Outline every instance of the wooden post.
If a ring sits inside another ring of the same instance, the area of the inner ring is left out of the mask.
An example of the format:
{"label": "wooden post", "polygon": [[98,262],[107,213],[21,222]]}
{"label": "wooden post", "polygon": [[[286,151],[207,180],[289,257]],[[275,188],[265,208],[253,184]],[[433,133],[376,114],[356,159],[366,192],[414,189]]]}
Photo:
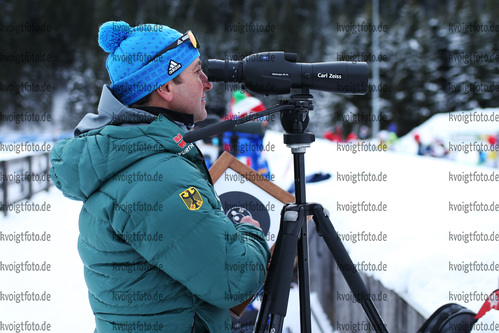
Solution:
{"label": "wooden post", "polygon": [[26,157],[26,158],[28,162],[28,179],[25,179],[23,180],[28,182],[28,195],[27,199],[31,199],[33,194],[32,187],[33,189],[32,180],[32,163],[33,155],[30,155]]}
{"label": "wooden post", "polygon": [[7,187],[8,183],[7,180],[8,178],[6,174],[6,161],[0,161],[0,164],[2,172],[2,183],[1,181],[2,189],[2,205],[0,208],[3,212],[4,216],[6,216],[8,210],[4,208],[6,208],[8,196],[7,195]]}

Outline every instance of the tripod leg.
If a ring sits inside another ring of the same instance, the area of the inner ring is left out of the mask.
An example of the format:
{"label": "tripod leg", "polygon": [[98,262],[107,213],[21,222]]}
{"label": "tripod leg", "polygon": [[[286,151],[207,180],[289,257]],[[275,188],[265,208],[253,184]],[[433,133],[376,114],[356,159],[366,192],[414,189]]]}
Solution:
{"label": "tripod leg", "polygon": [[302,224],[301,236],[298,242],[298,268],[299,288],[300,310],[300,322],[301,332],[311,332],[311,311],[310,300],[309,267],[308,240],[308,226],[306,222]]}
{"label": "tripod leg", "polygon": [[255,326],[254,332],[264,332],[267,321],[270,314],[269,332],[281,332],[284,318],[286,315],[295,257],[297,252],[297,244],[302,229],[302,225],[305,224],[306,218],[303,207],[292,204],[287,204],[281,212],[281,224],[269,270],[264,288],[264,295]]}
{"label": "tripod leg", "polygon": [[[272,258],[265,283],[264,288],[262,301],[253,332],[256,333],[264,333],[269,319],[271,304],[275,298],[274,296],[275,284],[278,278],[274,276],[278,274],[276,267],[277,263],[279,257],[282,252],[282,229],[279,230]],[[282,228],[283,222],[283,217],[284,207],[281,213],[281,221],[280,225]]]}
{"label": "tripod leg", "polygon": [[312,208],[315,223],[320,236],[322,236],[326,243],[335,260],[352,292],[356,299],[362,306],[372,325],[376,332],[388,332],[386,325],[383,321],[370,297],[370,294],[361,277],[338,236],[330,220],[323,207],[318,204],[314,204]]}

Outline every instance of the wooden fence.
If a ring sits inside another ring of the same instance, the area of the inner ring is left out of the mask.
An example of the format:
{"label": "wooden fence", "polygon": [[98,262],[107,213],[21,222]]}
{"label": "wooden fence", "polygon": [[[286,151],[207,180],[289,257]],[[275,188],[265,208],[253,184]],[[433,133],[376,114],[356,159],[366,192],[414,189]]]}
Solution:
{"label": "wooden fence", "polygon": [[21,200],[30,199],[35,194],[44,190],[48,191],[53,182],[50,180],[49,171],[50,167],[49,152],[43,152],[43,153],[28,155],[11,159],[0,160],[0,210],[6,216],[9,210],[8,206]]}
{"label": "wooden fence", "polygon": [[[322,306],[334,329],[339,332],[375,332],[370,323],[361,305],[353,300],[353,295],[327,246],[323,239],[319,237],[315,229],[315,224],[311,220],[309,227],[310,288],[317,293]],[[416,333],[425,320],[422,314],[395,292],[387,288],[374,278],[361,273],[362,278],[374,299],[374,303],[385,323],[389,332],[401,332]]]}

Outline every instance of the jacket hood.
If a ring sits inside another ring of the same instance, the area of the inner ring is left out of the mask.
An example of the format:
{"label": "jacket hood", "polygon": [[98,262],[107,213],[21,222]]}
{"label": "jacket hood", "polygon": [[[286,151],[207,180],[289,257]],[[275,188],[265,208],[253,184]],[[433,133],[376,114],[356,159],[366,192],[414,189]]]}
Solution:
{"label": "jacket hood", "polygon": [[[105,86],[98,115],[87,115],[80,123],[75,132],[82,130],[83,134],[57,142],[52,149],[50,157],[52,165],[50,172],[51,178],[57,188],[61,190],[66,197],[76,200],[85,201],[103,184],[122,172],[126,172],[126,168],[139,160],[155,154],[167,152],[184,156],[194,162],[198,156],[194,144],[184,142],[185,127],[181,126],[162,115],[154,116],[144,111],[127,107],[118,101]],[[144,119],[151,120],[150,124],[144,123]]]}
{"label": "jacket hood", "polygon": [[131,108],[121,103],[113,94],[108,86],[104,84],[98,107],[98,114],[87,113],[74,130],[74,135],[76,136],[94,129],[102,128],[107,125],[116,125],[121,126],[142,124],[146,124],[150,123],[156,119],[156,116],[142,110]]}

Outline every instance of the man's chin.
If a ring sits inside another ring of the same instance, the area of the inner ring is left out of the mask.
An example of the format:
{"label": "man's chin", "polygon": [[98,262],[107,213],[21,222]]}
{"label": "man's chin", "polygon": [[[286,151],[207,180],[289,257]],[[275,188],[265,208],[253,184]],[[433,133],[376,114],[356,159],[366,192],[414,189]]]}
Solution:
{"label": "man's chin", "polygon": [[203,109],[203,112],[201,114],[197,115],[196,114],[195,121],[196,123],[204,120],[207,118],[207,113],[206,109]]}

